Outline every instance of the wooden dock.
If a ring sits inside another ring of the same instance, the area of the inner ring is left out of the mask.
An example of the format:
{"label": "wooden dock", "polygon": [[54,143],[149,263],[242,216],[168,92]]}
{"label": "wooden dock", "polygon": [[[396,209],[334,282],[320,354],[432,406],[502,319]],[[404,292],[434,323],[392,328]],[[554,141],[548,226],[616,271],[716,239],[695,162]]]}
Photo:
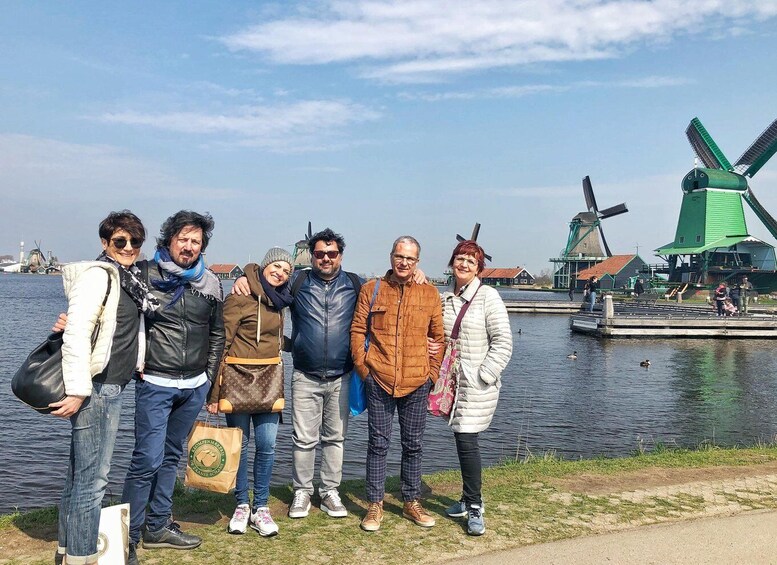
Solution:
{"label": "wooden dock", "polygon": [[706,308],[683,308],[661,307],[614,310],[611,299],[605,298],[605,303],[601,311],[590,313],[580,313],[570,316],[570,327],[572,331],[604,337],[621,337],[626,338],[649,337],[714,338],[744,338],[777,339],[777,316],[760,314],[728,317],[719,317]]}
{"label": "wooden dock", "polygon": [[578,301],[540,301],[506,300],[504,302],[509,313],[531,313],[554,314],[571,314],[581,312],[581,303]]}

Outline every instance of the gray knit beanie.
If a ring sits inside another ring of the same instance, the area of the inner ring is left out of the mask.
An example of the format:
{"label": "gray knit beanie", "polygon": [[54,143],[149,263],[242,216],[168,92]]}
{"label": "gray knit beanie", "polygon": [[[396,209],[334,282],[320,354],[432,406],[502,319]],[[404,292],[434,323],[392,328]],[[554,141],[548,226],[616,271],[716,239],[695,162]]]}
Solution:
{"label": "gray knit beanie", "polygon": [[278,247],[272,247],[267,252],[264,258],[260,264],[260,268],[263,270],[267,265],[278,261],[282,261],[287,263],[291,266],[290,273],[293,272],[293,261],[291,255],[285,249]]}

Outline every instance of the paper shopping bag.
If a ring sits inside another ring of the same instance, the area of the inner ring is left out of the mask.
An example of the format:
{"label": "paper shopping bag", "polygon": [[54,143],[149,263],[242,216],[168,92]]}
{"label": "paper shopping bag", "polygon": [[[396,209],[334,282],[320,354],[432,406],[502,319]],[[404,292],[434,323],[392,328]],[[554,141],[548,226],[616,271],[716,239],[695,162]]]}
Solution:
{"label": "paper shopping bag", "polygon": [[222,493],[227,493],[235,487],[236,477],[240,459],[242,438],[242,430],[238,428],[218,427],[198,420],[188,438],[188,462],[185,477],[185,485],[199,489]]}
{"label": "paper shopping bag", "polygon": [[128,560],[129,536],[130,504],[126,503],[104,508],[101,510],[97,548],[98,558],[97,565],[126,565]]}

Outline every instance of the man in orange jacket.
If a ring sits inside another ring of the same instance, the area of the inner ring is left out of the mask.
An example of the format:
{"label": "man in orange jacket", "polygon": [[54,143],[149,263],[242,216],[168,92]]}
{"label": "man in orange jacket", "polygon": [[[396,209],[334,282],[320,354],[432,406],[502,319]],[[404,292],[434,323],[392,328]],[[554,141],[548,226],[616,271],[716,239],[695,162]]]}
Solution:
{"label": "man in orange jacket", "polygon": [[[390,256],[391,268],[383,278],[370,281],[362,286],[351,328],[351,351],[355,368],[365,383],[368,401],[368,425],[369,429],[366,476],[368,511],[360,526],[365,531],[378,531],[383,517],[383,499],[385,491],[386,457],[389,448],[394,412],[398,412],[402,447],[401,470],[401,491],[404,504],[403,515],[421,527],[433,527],[436,520],[420,505],[422,443],[425,426],[428,395],[433,382],[437,380],[443,354],[443,347],[430,356],[427,338],[439,343],[444,342],[444,335],[440,296],[435,286],[414,283],[413,276],[420,258],[420,244],[411,236],[402,236],[395,241]],[[369,337],[369,347],[365,352],[365,343]]]}

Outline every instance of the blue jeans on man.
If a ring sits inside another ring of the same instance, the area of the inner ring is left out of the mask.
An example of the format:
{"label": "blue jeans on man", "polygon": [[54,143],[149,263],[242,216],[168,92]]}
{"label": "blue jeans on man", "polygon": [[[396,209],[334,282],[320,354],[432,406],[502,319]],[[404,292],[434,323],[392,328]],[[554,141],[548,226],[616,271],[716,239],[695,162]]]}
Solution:
{"label": "blue jeans on man", "polygon": [[69,563],[87,563],[87,558],[96,560],[99,523],[102,501],[108,482],[108,476],[118,428],[122,404],[121,393],[124,387],[117,384],[104,384],[94,381],[91,395],[87,397],[78,412],[70,417],[72,429],[69,464],[65,485],[61,497],[58,526],[58,553],[67,553]]}
{"label": "blue jeans on man", "polygon": [[236,427],[242,430],[242,445],[239,466],[236,479],[235,494],[237,505],[249,504],[248,487],[248,458],[249,444],[252,427],[255,447],[253,470],[254,499],[252,509],[267,506],[269,499],[269,490],[274,461],[276,439],[280,417],[280,413],[236,413],[226,415],[226,422],[229,427]]}
{"label": "blue jeans on man", "polygon": [[595,303],[596,301],[596,293],[597,292],[593,291],[589,293],[590,304],[589,302],[589,312],[593,312]]}
{"label": "blue jeans on man", "polygon": [[422,446],[426,420],[429,393],[432,380],[428,380],[416,390],[403,397],[392,397],[377,384],[372,376],[368,375],[365,381],[368,403],[368,426],[369,430],[366,469],[366,487],[368,502],[379,502],[383,500],[385,492],[386,458],[390,443],[394,412],[398,412],[400,428],[400,437],[402,450],[400,475],[402,501],[407,502],[421,498],[421,478]]}
{"label": "blue jeans on man", "polygon": [[183,442],[188,437],[196,418],[204,404],[211,383],[207,382],[196,388],[182,389],[158,386],[140,379],[135,384],[135,447],[125,481],[122,502],[130,502],[130,539],[132,543],[138,544],[144,526],[150,532],[155,532],[168,525],[172,514],[172,498],[179,463],[183,450]]}

